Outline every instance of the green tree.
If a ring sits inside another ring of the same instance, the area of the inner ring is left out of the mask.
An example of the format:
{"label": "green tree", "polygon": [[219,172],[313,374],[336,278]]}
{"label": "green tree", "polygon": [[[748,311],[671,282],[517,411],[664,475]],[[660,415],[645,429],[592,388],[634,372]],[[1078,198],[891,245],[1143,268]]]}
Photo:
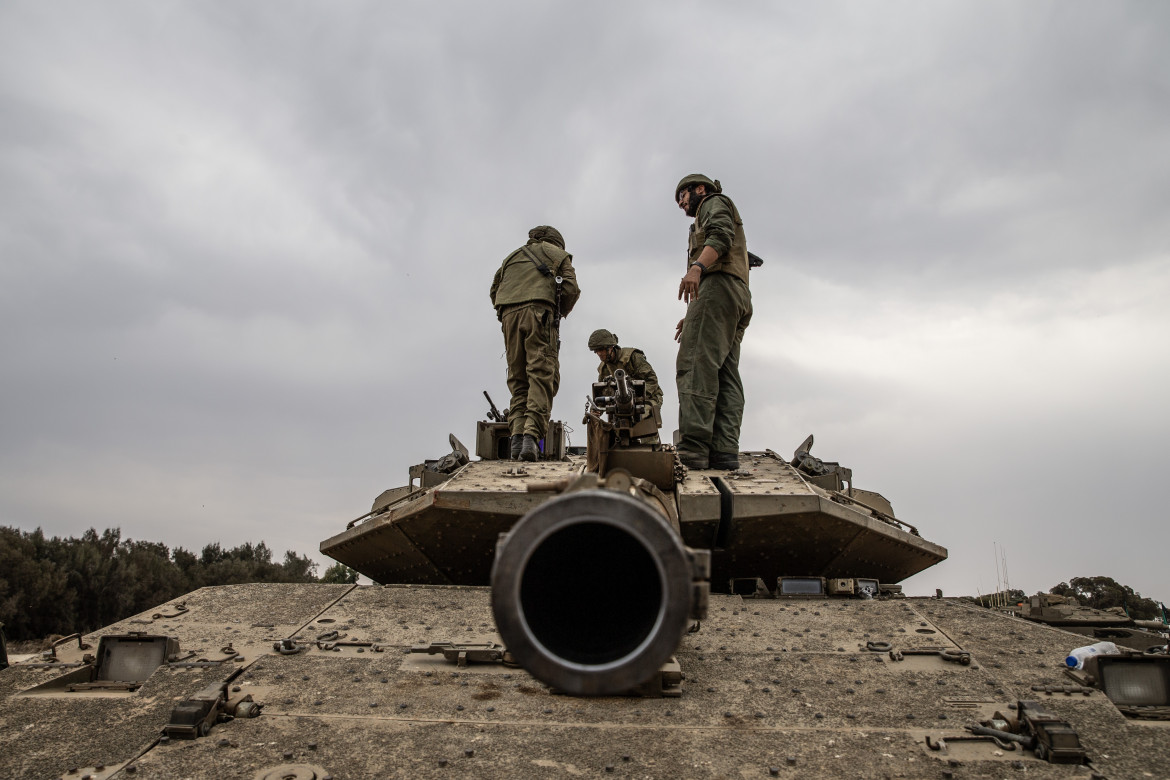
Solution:
{"label": "green tree", "polygon": [[322,583],[341,584],[353,584],[357,582],[359,575],[357,571],[341,563],[336,563],[326,569],[320,580]]}
{"label": "green tree", "polygon": [[49,635],[91,631],[165,602],[202,586],[257,582],[316,582],[316,564],[307,557],[288,550],[280,564],[272,562],[272,550],[263,542],[243,544],[227,550],[218,543],[207,544],[199,556],[178,547],[172,552],[162,543],[121,539],[120,529],[88,530],[78,538],[46,538],[40,529],[30,532],[0,526],[0,617],[11,640],[42,638]]}
{"label": "green tree", "polygon": [[1108,577],[1098,576],[1094,577],[1074,577],[1068,582],[1062,582],[1051,588],[1051,593],[1076,598],[1082,605],[1098,609],[1108,609],[1114,607],[1124,607],[1131,618],[1139,619],[1154,619],[1160,616],[1159,606],[1154,600],[1142,597],[1130,587],[1123,585]]}
{"label": "green tree", "polygon": [[69,624],[75,612],[76,592],[69,589],[67,573],[53,560],[61,543],[56,539],[46,539],[40,529],[29,533],[22,533],[16,529],[0,527],[0,622],[4,622],[9,639],[18,640],[46,636],[51,633],[60,633],[60,627]]}
{"label": "green tree", "polygon": [[285,552],[285,557],[282,567],[282,582],[318,582],[315,573],[318,565],[307,557],[299,555],[290,550]]}

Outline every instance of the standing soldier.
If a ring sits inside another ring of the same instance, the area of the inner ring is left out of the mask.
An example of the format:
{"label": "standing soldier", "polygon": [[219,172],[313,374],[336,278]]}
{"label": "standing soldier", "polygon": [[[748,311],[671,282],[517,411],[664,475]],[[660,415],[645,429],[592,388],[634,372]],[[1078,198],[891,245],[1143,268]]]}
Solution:
{"label": "standing soldier", "polygon": [[[661,409],[663,401],[663,393],[659,385],[657,376],[642,350],[634,348],[621,348],[616,335],[605,329],[597,329],[588,338],[588,348],[597,355],[601,362],[598,367],[598,381],[604,381],[619,369],[624,370],[629,378],[644,381],[647,400],[651,402],[657,409]],[[654,444],[660,441],[657,434],[638,438],[638,444]]]}
{"label": "standing soldier", "polygon": [[508,255],[495,275],[490,292],[492,302],[502,326],[508,365],[508,386],[512,396],[507,415],[510,431],[510,451],[512,459],[535,461],[539,453],[537,442],[546,436],[553,401],[559,385],[559,319],[569,314],[580,295],[569,253],[565,251],[564,239],[558,230],[549,226],[538,226],[529,231],[529,242]]}
{"label": "standing soldier", "polygon": [[690,468],[737,469],[740,431],[744,406],[743,387],[738,368],[742,338],[753,314],[748,280],[749,262],[742,219],[734,203],[722,191],[720,183],[698,173],[684,177],[676,187],[675,201],[688,217],[695,218],[689,233],[687,272],[680,282],[679,297],[688,303],[686,315],[677,325],[675,338],[679,343],[676,377],[679,398],[680,460]]}

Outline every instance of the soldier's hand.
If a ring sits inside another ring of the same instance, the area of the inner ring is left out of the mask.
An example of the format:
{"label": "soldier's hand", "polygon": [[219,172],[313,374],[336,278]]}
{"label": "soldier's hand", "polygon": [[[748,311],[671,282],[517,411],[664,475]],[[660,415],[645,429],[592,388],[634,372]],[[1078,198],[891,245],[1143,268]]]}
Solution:
{"label": "soldier's hand", "polygon": [[684,320],[685,319],[680,319],[676,326],[676,332],[674,338],[677,343],[681,340],[681,336]]}
{"label": "soldier's hand", "polygon": [[678,298],[688,303],[697,296],[702,270],[701,266],[696,264],[691,266],[687,273],[681,280],[679,290]]}

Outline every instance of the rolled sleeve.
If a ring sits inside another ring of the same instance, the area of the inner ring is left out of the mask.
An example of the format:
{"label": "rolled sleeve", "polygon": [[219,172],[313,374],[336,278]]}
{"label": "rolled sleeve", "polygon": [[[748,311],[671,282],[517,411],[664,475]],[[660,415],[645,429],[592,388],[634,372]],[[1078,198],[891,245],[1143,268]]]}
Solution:
{"label": "rolled sleeve", "polygon": [[721,197],[713,197],[706,200],[702,205],[699,217],[699,221],[706,234],[704,245],[712,247],[721,257],[730,250],[734,240],[735,230],[735,224],[731,209]]}

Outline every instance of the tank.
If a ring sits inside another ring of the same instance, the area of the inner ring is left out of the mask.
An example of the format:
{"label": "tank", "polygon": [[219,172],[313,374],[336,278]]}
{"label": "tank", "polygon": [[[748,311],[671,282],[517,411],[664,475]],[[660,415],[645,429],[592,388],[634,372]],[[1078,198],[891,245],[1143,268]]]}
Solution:
{"label": "tank", "polygon": [[477,422],[474,455],[452,434],[449,453],[411,468],[405,485],[382,492],[367,511],[321,542],[321,551],[370,577],[370,585],[237,585],[205,588],[85,636],[68,637],[43,657],[18,660],[0,673],[0,756],[6,777],[118,778],[615,777],[1129,778],[1166,776],[1170,673],[1165,647],[1127,648],[1067,673],[1063,660],[1086,636],[941,594],[919,597],[903,594],[900,581],[947,558],[946,549],[923,538],[881,494],[854,486],[851,469],[813,456],[811,435],[787,459],[773,450],[740,453],[737,471],[687,471],[668,446],[637,444],[659,422],[637,383],[618,378],[593,388],[586,417],[588,448],[565,447],[562,425],[553,425],[536,462],[507,461],[507,426],[493,418]]}
{"label": "tank", "polygon": [[1074,598],[1051,593],[1038,593],[1014,606],[1013,613],[1024,619],[1055,627],[1090,638],[1090,643],[1107,640],[1119,640],[1129,647],[1144,650],[1167,645],[1167,625],[1159,621],[1132,619],[1121,606],[1103,610],[1082,605]]}

